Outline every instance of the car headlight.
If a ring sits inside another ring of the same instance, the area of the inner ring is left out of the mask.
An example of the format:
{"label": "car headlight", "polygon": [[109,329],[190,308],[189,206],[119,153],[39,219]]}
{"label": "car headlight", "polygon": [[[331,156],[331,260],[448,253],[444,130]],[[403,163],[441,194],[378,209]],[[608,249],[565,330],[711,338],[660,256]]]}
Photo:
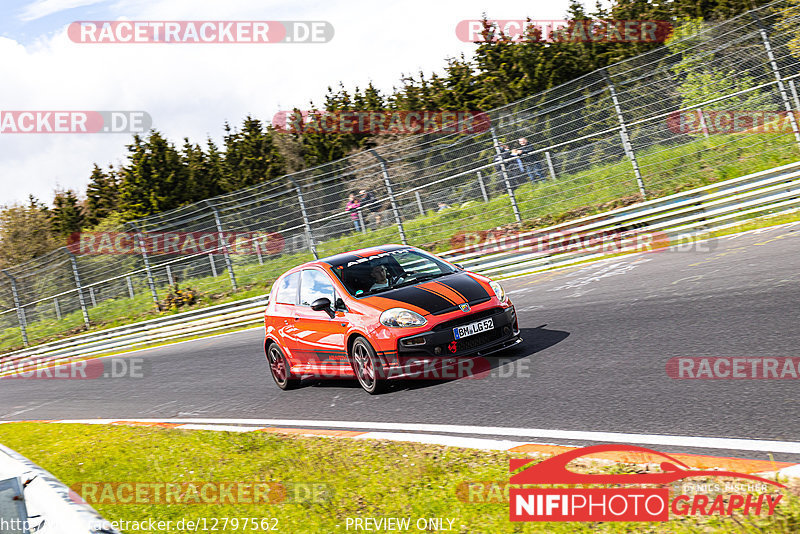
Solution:
{"label": "car headlight", "polygon": [[381,324],[391,327],[413,327],[425,325],[427,322],[425,318],[416,312],[402,308],[393,308],[383,312],[380,317]]}
{"label": "car headlight", "polygon": [[489,283],[495,294],[500,301],[505,301],[506,297],[505,293],[502,287],[497,281],[492,281]]}

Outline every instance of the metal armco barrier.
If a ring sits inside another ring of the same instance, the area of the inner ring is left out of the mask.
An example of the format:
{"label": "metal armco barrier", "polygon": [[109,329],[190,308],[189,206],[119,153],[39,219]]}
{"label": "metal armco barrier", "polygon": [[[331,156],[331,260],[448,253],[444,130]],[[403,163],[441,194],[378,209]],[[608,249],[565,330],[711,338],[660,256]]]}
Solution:
{"label": "metal armco barrier", "polygon": [[[28,523],[31,529],[3,528],[2,532],[42,532],[65,533],[69,532],[119,534],[109,521],[102,518],[94,508],[73,498],[70,489],[53,475],[10,448],[0,445],[0,486],[4,499],[0,501],[0,508],[3,512],[0,516],[6,525],[13,525],[15,520],[20,524]],[[27,480],[30,485],[23,485]]]}
{"label": "metal armco barrier", "polygon": [[166,317],[73,337],[63,340],[5,354],[0,357],[0,374],[5,366],[17,367],[34,361],[41,365],[62,364],[100,355],[126,351],[139,347],[241,327],[263,323],[263,312],[269,300],[265,297],[258,297],[225,304],[203,308]]}
{"label": "metal armco barrier", "polygon": [[736,225],[744,220],[768,214],[792,211],[800,208],[800,162],[794,163],[627,207],[571,221],[550,227],[499,238],[486,243],[477,243],[439,254],[447,260],[488,276],[501,277],[528,273],[604,256],[610,252],[592,250],[591,246],[582,245],[609,235],[623,235],[627,232],[650,233],[668,237],[672,244],[680,239]]}
{"label": "metal armco barrier", "polygon": [[[489,244],[478,244],[440,253],[442,257],[475,272],[499,278],[529,273],[605,256],[607,254],[572,245],[576,235],[584,241],[600,236],[624,232],[634,229],[666,236],[674,243],[683,237],[733,226],[750,218],[800,209],[800,162],[794,163],[646,202],[549,227],[502,238]],[[16,365],[34,359],[44,363],[66,363],[73,360],[128,350],[147,345],[262,323],[267,297],[263,296],[200,309],[163,318],[78,336],[6,354],[0,357],[0,366],[12,362]],[[547,251],[535,250],[539,243],[548,243]]]}

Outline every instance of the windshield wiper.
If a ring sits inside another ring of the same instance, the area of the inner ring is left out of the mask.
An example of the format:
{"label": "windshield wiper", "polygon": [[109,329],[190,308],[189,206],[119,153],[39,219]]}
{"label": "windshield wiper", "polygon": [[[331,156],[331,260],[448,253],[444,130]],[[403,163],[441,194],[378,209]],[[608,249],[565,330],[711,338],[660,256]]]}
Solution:
{"label": "windshield wiper", "polygon": [[368,296],[376,294],[382,292],[389,291],[399,286],[388,286],[386,287],[378,288],[374,290],[368,292],[363,295]]}
{"label": "windshield wiper", "polygon": [[398,284],[393,287],[399,287],[418,283],[443,276],[450,273],[430,273],[419,276],[412,276],[411,278],[404,281]]}

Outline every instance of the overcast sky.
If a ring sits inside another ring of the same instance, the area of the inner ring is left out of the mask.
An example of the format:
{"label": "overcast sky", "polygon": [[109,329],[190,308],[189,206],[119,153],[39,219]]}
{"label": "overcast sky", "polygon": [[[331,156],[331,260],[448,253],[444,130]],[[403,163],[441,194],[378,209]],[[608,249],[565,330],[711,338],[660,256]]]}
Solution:
{"label": "overcast sky", "polygon": [[[327,85],[363,86],[370,82],[386,93],[399,83],[401,73],[441,72],[446,58],[471,53],[475,46],[458,40],[454,31],[459,20],[480,18],[485,11],[492,19],[563,19],[569,1],[455,0],[414,0],[371,2],[335,0],[303,1],[247,0],[5,0],[0,28],[0,53],[5,71],[0,89],[0,110],[142,110],[151,114],[153,126],[179,145],[185,136],[202,145],[207,137],[220,141],[225,120],[237,126],[248,113],[268,122],[279,109],[307,108],[310,100],[321,104]],[[131,134],[29,134],[1,133],[0,138],[0,205],[24,200],[31,193],[50,204],[55,187],[75,189],[82,196],[94,161],[102,166],[123,161]],[[109,21],[113,20],[163,21],[168,20],[323,20],[332,23],[336,36],[327,44],[83,44],[70,41],[66,31],[72,21]]]}

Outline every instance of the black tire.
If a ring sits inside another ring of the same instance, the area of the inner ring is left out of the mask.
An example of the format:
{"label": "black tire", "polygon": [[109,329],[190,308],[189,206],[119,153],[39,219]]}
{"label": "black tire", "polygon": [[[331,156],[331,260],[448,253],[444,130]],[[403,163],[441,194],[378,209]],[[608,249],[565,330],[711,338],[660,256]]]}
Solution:
{"label": "black tire", "polygon": [[267,348],[267,359],[273,379],[278,387],[283,390],[289,390],[297,388],[300,383],[300,379],[291,374],[289,363],[280,347],[275,343],[271,343]]}
{"label": "black tire", "polygon": [[382,367],[375,351],[367,340],[362,337],[357,337],[353,343],[350,352],[350,362],[357,379],[362,388],[368,393],[372,395],[382,393],[386,389],[388,382],[386,378]]}

